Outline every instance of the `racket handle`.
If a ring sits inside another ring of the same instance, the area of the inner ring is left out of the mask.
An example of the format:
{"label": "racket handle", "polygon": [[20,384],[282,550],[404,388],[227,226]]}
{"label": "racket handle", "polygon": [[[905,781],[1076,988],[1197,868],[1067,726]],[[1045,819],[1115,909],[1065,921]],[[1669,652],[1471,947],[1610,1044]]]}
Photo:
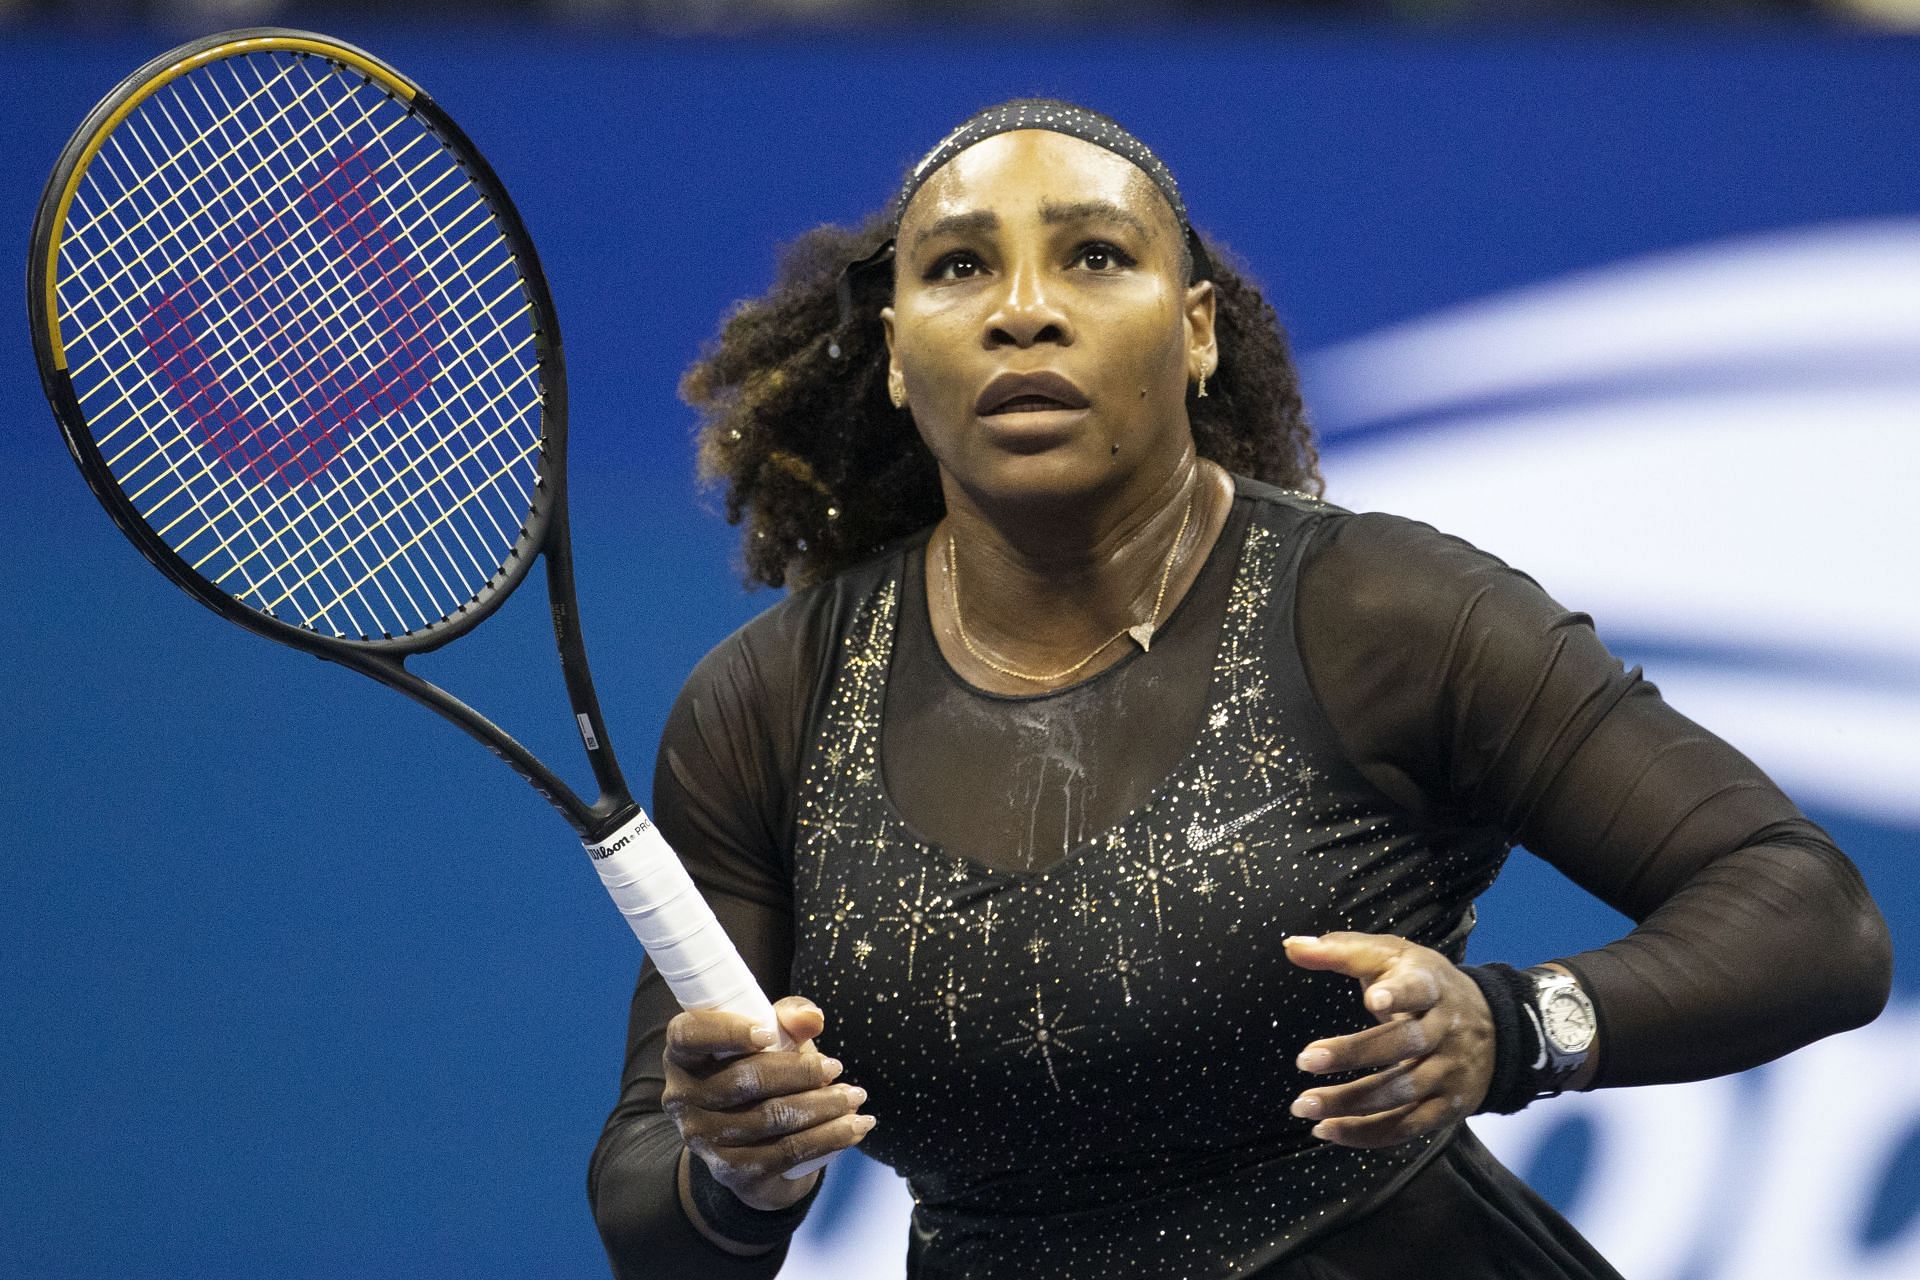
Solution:
{"label": "racket handle", "polygon": [[[775,1031],[778,1040],[770,1048],[790,1050],[796,1047],[777,1020],[772,1005],[679,860],[643,810],[600,842],[585,845],[604,886],[683,1008],[739,1013]],[[828,1163],[832,1154],[786,1170],[783,1176],[793,1181]]]}

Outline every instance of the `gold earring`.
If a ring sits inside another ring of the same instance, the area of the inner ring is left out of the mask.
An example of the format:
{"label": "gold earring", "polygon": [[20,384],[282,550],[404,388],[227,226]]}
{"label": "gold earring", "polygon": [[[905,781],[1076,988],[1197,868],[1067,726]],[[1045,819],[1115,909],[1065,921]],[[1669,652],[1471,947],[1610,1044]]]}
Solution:
{"label": "gold earring", "polygon": [[1203,372],[1199,375],[1196,398],[1206,398],[1207,394],[1206,384],[1207,374]]}
{"label": "gold earring", "polygon": [[897,382],[890,379],[888,385],[890,399],[895,409],[903,409],[906,404],[906,393],[903,383]]}

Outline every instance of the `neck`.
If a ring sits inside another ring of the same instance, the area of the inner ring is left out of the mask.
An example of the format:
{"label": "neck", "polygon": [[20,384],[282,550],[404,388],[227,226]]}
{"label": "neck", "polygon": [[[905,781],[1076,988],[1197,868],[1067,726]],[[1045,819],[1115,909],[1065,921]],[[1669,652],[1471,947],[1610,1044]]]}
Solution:
{"label": "neck", "polygon": [[1115,571],[1153,542],[1161,554],[1200,478],[1199,461],[1189,447],[1150,480],[1080,501],[1059,499],[1002,501],[947,486],[947,514],[935,534],[953,537],[964,572],[988,575],[994,588],[1031,584],[1036,589],[1077,591],[1111,584]]}
{"label": "neck", "polygon": [[[1082,679],[1129,652],[1128,628],[1160,626],[1190,584],[1223,522],[1231,488],[1219,468],[1199,462],[1190,450],[1134,499],[1084,505],[1053,502],[1040,509],[1003,510],[950,496],[949,515],[935,531],[927,553],[929,611],[945,654],[974,684],[1011,692],[1030,692],[1046,684]],[[1085,658],[1089,660],[1058,681],[1006,678],[1008,666],[1031,676],[1060,672]]]}

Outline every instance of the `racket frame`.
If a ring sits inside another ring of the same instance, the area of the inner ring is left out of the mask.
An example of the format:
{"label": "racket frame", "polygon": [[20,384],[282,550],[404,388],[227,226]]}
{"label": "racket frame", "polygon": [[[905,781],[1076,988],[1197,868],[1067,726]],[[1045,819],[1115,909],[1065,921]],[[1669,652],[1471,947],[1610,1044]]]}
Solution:
{"label": "racket frame", "polygon": [[[566,497],[566,385],[563,346],[551,294],[530,235],[498,176],[458,124],[417,86],[378,58],[332,37],[288,28],[260,27],[224,32],[193,41],[154,58],[121,81],[88,116],[61,152],[36,212],[28,264],[27,297],[33,342],[43,386],[70,451],[89,487],[118,527],[152,564],[193,598],[244,629],[362,673],[436,711],[495,753],[548,799],[590,846],[624,828],[639,811],[613,753],[588,666],[578,613]],[[321,57],[359,75],[416,114],[481,194],[510,248],[531,311],[540,387],[542,440],[533,499],[519,536],[490,580],[445,618],[406,634],[361,640],[331,636],[246,606],[199,573],[155,534],[124,494],[93,437],[71,379],[58,317],[58,256],[67,213],[89,165],[114,128],[155,92],[184,75],[227,58],[271,51]],[[506,731],[452,694],[406,668],[407,657],[437,649],[472,630],[502,604],[544,556],[548,601],[567,694],[600,795],[588,802]]]}

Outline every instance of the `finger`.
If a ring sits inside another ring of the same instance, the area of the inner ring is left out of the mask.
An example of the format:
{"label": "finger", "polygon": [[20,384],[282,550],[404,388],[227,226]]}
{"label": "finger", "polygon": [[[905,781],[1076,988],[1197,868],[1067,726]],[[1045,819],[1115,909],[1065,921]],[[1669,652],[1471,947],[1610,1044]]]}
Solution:
{"label": "finger", "polygon": [[1454,1075],[1453,1064],[1439,1059],[1427,1059],[1417,1063],[1403,1063],[1350,1082],[1308,1090],[1299,1095],[1290,1106],[1290,1113],[1298,1117],[1316,1120],[1368,1116],[1423,1102],[1430,1098],[1445,1097]]}
{"label": "finger", "polygon": [[853,1085],[838,1084],[801,1093],[774,1097],[734,1112],[708,1112],[692,1129],[692,1134],[718,1148],[745,1147],[765,1144],[786,1135],[800,1132],[856,1112],[868,1096],[865,1090]]}
{"label": "finger", "polygon": [[842,1063],[814,1052],[769,1050],[734,1060],[706,1076],[681,1082],[675,1098],[689,1105],[711,1111],[733,1111],[779,1097],[807,1092],[832,1082],[842,1071]]}
{"label": "finger", "polygon": [[1432,1009],[1439,1001],[1443,992],[1440,976],[1436,971],[1436,962],[1444,959],[1424,948],[1410,947],[1367,986],[1364,995],[1364,1003],[1368,1009],[1383,1018],[1396,1013],[1417,1013]]}
{"label": "finger", "polygon": [[1318,1074],[1377,1068],[1425,1055],[1436,1046],[1429,1018],[1407,1015],[1392,1015],[1390,1020],[1353,1034],[1312,1042],[1297,1056],[1296,1065],[1302,1071]]}
{"label": "finger", "polygon": [[718,1181],[727,1186],[738,1181],[772,1178],[806,1162],[858,1144],[876,1124],[873,1116],[849,1114],[795,1133],[788,1134],[767,1143],[743,1147],[713,1147],[709,1144],[689,1142],[689,1149],[708,1163]]}
{"label": "finger", "polygon": [[[663,1056],[669,1062],[689,1070],[707,1069],[717,1059],[755,1053],[775,1041],[770,1029],[759,1028],[745,1015],[714,1010],[686,1010],[670,1019]],[[765,1035],[756,1035],[757,1030],[765,1031]]]}
{"label": "finger", "polygon": [[1385,971],[1402,952],[1412,945],[1404,939],[1388,935],[1347,932],[1333,932],[1316,937],[1296,935],[1282,940],[1289,961],[1302,968],[1339,972],[1369,982]]}
{"label": "finger", "polygon": [[1374,1148],[1395,1145],[1438,1130],[1465,1118],[1447,1099],[1430,1098],[1418,1103],[1366,1117],[1324,1120],[1313,1128],[1314,1136],[1337,1145],[1359,1148]]}
{"label": "finger", "polygon": [[825,1014],[810,1000],[801,996],[787,996],[773,1004],[776,1018],[795,1048],[806,1049],[811,1047],[811,1042],[825,1027]]}

